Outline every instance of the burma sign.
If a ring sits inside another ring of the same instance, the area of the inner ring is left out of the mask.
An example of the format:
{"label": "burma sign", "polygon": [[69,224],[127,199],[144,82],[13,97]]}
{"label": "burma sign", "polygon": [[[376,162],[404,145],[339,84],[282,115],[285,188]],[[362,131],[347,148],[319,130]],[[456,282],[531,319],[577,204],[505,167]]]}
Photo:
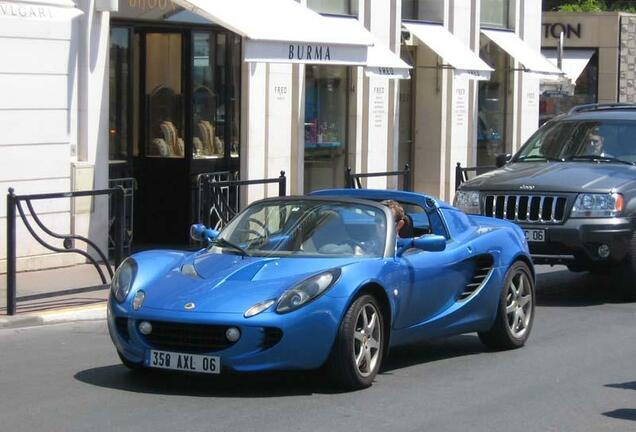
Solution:
{"label": "burma sign", "polygon": [[345,45],[312,44],[280,41],[257,40],[247,39],[244,46],[244,61],[250,62],[287,63],[320,64],[337,64],[360,65],[366,64],[367,56],[367,46]]}

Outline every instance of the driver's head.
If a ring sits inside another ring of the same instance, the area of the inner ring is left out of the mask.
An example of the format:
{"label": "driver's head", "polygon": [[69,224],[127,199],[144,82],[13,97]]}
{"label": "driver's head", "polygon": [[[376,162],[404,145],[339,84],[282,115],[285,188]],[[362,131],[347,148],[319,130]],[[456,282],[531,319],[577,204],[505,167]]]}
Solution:
{"label": "driver's head", "polygon": [[405,224],[406,222],[405,213],[403,208],[397,201],[393,200],[385,200],[380,203],[386,206],[391,210],[396,226],[396,232],[398,233]]}
{"label": "driver's head", "polygon": [[598,133],[598,129],[593,129],[588,132],[585,143],[587,152],[587,154],[596,155],[601,155],[603,152],[603,137]]}

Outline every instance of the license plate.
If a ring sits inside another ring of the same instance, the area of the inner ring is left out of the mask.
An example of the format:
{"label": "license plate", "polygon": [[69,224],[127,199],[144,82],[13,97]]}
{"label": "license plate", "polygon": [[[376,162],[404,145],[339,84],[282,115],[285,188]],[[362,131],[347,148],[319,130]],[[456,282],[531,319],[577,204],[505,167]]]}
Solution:
{"label": "license plate", "polygon": [[169,369],[174,370],[215,374],[220,374],[220,357],[216,356],[211,356],[190,354],[153,350],[149,350],[149,355],[147,361],[147,365],[154,368]]}
{"label": "license plate", "polygon": [[531,229],[526,229],[528,230],[524,230],[525,236],[528,242],[545,242],[545,230]]}

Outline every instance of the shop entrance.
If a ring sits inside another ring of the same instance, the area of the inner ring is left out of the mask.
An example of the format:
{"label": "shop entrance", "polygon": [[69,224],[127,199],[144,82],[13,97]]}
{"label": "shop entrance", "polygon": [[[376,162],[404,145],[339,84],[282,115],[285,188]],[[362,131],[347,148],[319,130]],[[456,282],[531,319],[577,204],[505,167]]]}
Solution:
{"label": "shop entrance", "polygon": [[196,176],[203,173],[237,171],[239,162],[240,38],[225,30],[210,26],[184,28],[175,26],[150,27],[146,24],[120,25],[111,27],[110,109],[110,178],[135,177],[138,187],[134,204],[133,247],[137,249],[159,246],[182,246],[188,242],[188,226],[196,221]]}

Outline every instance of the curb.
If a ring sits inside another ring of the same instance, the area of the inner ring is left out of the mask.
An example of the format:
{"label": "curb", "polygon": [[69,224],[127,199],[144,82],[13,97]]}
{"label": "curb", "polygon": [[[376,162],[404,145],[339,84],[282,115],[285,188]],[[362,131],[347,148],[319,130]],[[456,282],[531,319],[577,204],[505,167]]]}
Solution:
{"label": "curb", "polygon": [[106,304],[101,304],[96,306],[94,305],[82,307],[77,307],[43,312],[36,314],[9,316],[0,317],[0,329],[10,329],[62,323],[69,322],[96,320],[101,320],[106,319]]}

